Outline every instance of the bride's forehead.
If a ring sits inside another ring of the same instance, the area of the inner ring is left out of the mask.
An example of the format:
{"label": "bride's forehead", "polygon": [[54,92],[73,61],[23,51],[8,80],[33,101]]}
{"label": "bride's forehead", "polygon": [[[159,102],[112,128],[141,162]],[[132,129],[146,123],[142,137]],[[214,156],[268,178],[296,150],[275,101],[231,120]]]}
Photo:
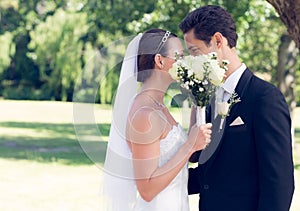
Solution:
{"label": "bride's forehead", "polygon": [[184,49],[182,42],[179,38],[175,37],[174,37],[170,38],[170,39],[168,43],[169,45],[169,49],[174,49],[179,50],[179,51]]}

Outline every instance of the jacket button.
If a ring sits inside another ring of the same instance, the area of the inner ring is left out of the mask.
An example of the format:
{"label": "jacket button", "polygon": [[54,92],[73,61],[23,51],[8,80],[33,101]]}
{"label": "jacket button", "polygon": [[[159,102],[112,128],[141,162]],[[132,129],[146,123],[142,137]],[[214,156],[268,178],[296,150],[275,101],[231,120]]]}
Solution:
{"label": "jacket button", "polygon": [[204,189],[207,190],[209,189],[209,185],[205,184],[207,185],[204,185]]}

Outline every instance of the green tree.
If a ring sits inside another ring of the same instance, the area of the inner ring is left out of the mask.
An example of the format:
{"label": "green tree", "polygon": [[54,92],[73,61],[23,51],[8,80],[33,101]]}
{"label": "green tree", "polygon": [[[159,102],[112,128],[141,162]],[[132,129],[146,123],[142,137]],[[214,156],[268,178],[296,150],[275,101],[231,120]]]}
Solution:
{"label": "green tree", "polygon": [[3,70],[2,79],[2,84],[5,88],[5,92],[14,93],[12,94],[7,94],[11,97],[22,98],[18,92],[13,90],[23,89],[23,87],[28,87],[39,88],[39,73],[37,68],[30,58],[27,55],[28,50],[27,46],[30,40],[29,31],[33,28],[35,24],[39,22],[41,17],[39,17],[35,9],[38,7],[40,1],[36,0],[30,0],[22,1],[12,0],[10,1],[0,1],[0,34],[5,33],[3,34],[10,33],[12,36],[12,41],[10,55],[10,62],[8,66]]}
{"label": "green tree", "polygon": [[4,0],[0,0],[0,34],[2,34],[8,31],[14,31],[19,25],[20,16],[18,12],[19,5],[17,0],[6,1]]}
{"label": "green tree", "polygon": [[80,74],[82,63],[81,64],[82,51],[84,43],[81,41],[81,37],[87,32],[87,27],[86,23],[87,17],[85,13],[65,11],[61,9],[57,9],[53,16],[48,16],[45,22],[42,22],[36,26],[34,30],[30,32],[31,41],[29,45],[30,48],[33,52],[29,55],[39,67],[41,80],[45,82],[45,89],[49,89],[56,100],[65,100],[70,101],[72,100],[73,90],[76,80]]}
{"label": "green tree", "polygon": [[15,47],[13,41],[13,37],[12,33],[8,32],[6,32],[2,35],[0,35],[0,47],[1,45],[0,52],[0,75],[4,73],[2,72],[10,65],[12,56],[14,55],[15,51]]}
{"label": "green tree", "polygon": [[[124,43],[117,46],[119,47],[112,48],[112,45],[115,45],[117,40],[121,40],[133,34],[132,30],[128,27],[128,23],[136,20],[140,20],[145,13],[149,13],[153,11],[156,1],[152,0],[145,2],[136,0],[132,1],[116,0],[105,0],[99,1],[95,0],[91,0],[86,3],[82,9],[82,11],[88,13],[88,20],[87,20],[89,27],[87,34],[83,39],[94,47],[93,50],[94,57],[89,62],[85,59],[83,64],[84,66],[84,76],[88,73],[97,73],[98,77],[93,77],[99,79],[100,82],[98,96],[96,100],[102,103],[111,103],[117,87],[120,70],[120,62],[125,51]],[[77,87],[81,93],[90,93],[87,95],[94,93],[91,88],[86,87],[95,87],[95,80],[90,80],[82,79],[86,82],[84,86],[80,87],[80,85]],[[86,71],[86,66],[92,69],[91,66],[98,67],[93,71]]]}

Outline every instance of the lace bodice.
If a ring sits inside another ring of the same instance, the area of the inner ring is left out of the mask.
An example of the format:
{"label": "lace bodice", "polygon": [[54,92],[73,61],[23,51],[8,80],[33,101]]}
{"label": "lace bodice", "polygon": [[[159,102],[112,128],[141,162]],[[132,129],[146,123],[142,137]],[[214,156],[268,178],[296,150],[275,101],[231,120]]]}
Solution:
{"label": "lace bodice", "polygon": [[160,153],[159,166],[160,166],[164,165],[167,161],[171,159],[178,150],[185,142],[187,138],[187,136],[185,132],[179,124],[178,125],[174,125],[168,134],[164,139],[160,141]]}
{"label": "lace bodice", "polygon": [[[138,198],[137,203],[134,210],[137,211],[189,211],[188,194],[187,189],[188,173],[188,169],[187,164],[166,188],[161,192],[150,202],[146,202],[140,197]],[[160,141],[160,153],[159,166],[161,166],[168,162],[176,153],[179,149],[185,142],[187,140],[187,136],[185,132],[182,127],[178,124],[173,127],[164,139]]]}

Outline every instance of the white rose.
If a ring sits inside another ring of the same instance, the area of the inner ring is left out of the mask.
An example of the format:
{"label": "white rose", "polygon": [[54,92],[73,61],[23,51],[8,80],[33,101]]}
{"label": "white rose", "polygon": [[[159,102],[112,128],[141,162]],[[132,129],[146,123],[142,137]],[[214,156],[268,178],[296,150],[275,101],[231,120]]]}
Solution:
{"label": "white rose", "polygon": [[204,64],[207,60],[207,57],[203,55],[202,56],[198,56],[194,57],[192,62],[192,66],[191,66],[194,72],[197,79],[202,80],[203,80],[204,74],[204,67],[203,69]]}
{"label": "white rose", "polygon": [[174,62],[172,66],[169,70],[169,73],[171,77],[175,80],[179,80],[178,73],[178,67],[179,67],[176,61],[175,64]]}
{"label": "white rose", "polygon": [[191,66],[192,68],[192,63],[194,58],[192,57],[194,56],[188,55],[190,56],[185,56],[183,60],[184,63],[187,68],[188,69],[192,69]]}
{"label": "white rose", "polygon": [[209,76],[211,83],[215,85],[215,86],[219,86],[222,82],[224,78],[225,74],[225,69],[221,68],[219,65],[219,64],[218,60],[211,60],[209,66],[209,72],[210,70]]}
{"label": "white rose", "polygon": [[188,71],[191,70],[191,60],[190,56],[185,56],[187,57],[183,57],[185,58],[177,61],[179,66],[180,66],[188,70]]}
{"label": "white rose", "polygon": [[219,115],[223,116],[227,116],[229,110],[230,104],[226,102],[218,102],[217,105],[217,110]]}

